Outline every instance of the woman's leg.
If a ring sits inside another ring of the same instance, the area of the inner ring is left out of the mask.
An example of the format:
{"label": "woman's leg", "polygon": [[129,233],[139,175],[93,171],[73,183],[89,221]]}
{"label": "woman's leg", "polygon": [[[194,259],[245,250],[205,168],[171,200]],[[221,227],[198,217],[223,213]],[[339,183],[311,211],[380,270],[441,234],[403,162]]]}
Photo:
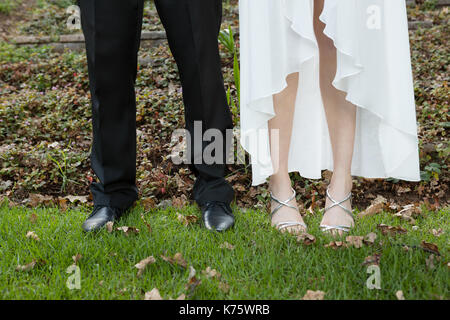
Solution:
{"label": "woman's leg", "polygon": [[[270,138],[272,160],[275,172],[270,178],[269,187],[274,196],[280,200],[284,201],[290,198],[292,194],[291,182],[288,171],[288,159],[293,123],[293,118],[299,79],[299,74],[295,73],[288,76],[286,80],[288,85],[286,89],[280,93],[273,96],[274,107],[276,116],[268,122]],[[304,222],[299,212],[287,207],[282,207],[272,216],[272,224],[276,225],[281,222]],[[304,231],[304,227],[300,226],[296,226],[283,229],[289,232],[296,233]],[[274,136],[270,133],[278,131],[278,139],[273,140]],[[296,199],[293,199],[288,203],[297,207]],[[276,202],[272,201],[272,212],[278,205]]]}
{"label": "woman's leg", "polygon": [[[314,17],[314,28],[319,47],[320,55],[320,87],[326,115],[332,147],[333,157],[333,173],[329,187],[330,194],[335,200],[339,201],[345,198],[352,189],[352,184],[351,169],[354,146],[356,121],[356,107],[345,99],[345,93],[336,89],[332,84],[336,71],[337,64],[336,49],[331,39],[326,36],[323,32],[326,25],[319,20],[319,16],[323,10],[324,0],[315,0]],[[334,207],[326,212],[324,216],[321,224],[333,226],[338,225],[348,226],[350,227],[354,225],[353,219],[342,209],[338,207]],[[351,210],[351,203],[350,200],[342,204],[347,208]],[[327,197],[326,207],[330,206],[332,203]]]}

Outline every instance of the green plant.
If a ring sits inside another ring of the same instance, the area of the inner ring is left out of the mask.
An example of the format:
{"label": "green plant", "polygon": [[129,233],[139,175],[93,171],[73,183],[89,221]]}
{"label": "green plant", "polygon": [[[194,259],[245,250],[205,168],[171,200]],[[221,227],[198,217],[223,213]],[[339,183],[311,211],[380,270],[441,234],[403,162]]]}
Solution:
{"label": "green plant", "polygon": [[422,1],[422,9],[425,10],[436,10],[437,0],[424,0],[426,1]]}
{"label": "green plant", "polygon": [[425,181],[429,181],[433,178],[437,180],[439,179],[439,175],[441,174],[441,165],[437,163],[431,163],[427,165],[426,165],[423,172],[422,170],[421,173],[421,179]]}
{"label": "green plant", "polygon": [[12,12],[11,11],[15,9],[21,1],[22,0],[1,0],[0,3],[0,13],[2,13],[8,15]]}
{"label": "green plant", "polygon": [[47,154],[48,159],[50,160],[57,166],[59,175],[62,180],[62,184],[61,187],[60,192],[64,192],[66,191],[66,187],[69,182],[75,184],[79,184],[78,182],[73,180],[68,177],[69,176],[69,172],[70,166],[68,162],[68,158],[69,159],[64,150],[58,150],[61,158],[60,160],[50,154]]}
{"label": "green plant", "polygon": [[236,91],[237,104],[232,98],[231,92],[231,88],[228,88],[227,93],[228,102],[232,107],[236,111],[238,111],[240,106],[240,72],[238,56],[238,52],[231,27],[228,29],[222,30],[219,34],[219,41],[227,50],[233,57],[233,74],[234,84]]}
{"label": "green plant", "polygon": [[[236,45],[232,29],[230,27],[227,29],[223,29],[219,34],[219,41],[226,49],[228,53],[232,55],[233,63],[233,76],[234,86],[236,90],[236,95],[237,103],[233,98],[231,86],[227,88],[227,99],[228,103],[231,107],[232,112],[235,117],[235,119],[239,119],[240,101],[240,71],[237,45]],[[240,152],[236,152],[236,156],[241,163],[245,163],[245,158],[242,160]],[[249,173],[248,172],[248,167],[249,166],[245,165],[244,170],[245,174]],[[242,148],[241,147],[238,141],[238,148]]]}

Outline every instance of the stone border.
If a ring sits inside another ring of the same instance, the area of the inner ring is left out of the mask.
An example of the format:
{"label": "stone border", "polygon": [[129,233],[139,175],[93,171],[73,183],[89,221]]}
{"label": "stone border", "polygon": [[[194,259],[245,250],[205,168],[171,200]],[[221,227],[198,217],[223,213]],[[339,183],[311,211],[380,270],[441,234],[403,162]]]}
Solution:
{"label": "stone border", "polygon": [[[84,38],[83,34],[79,33],[78,34],[62,35],[58,37],[46,36],[17,36],[5,39],[9,42],[19,45],[47,45],[53,47],[53,50],[58,51],[62,51],[66,49],[78,51],[84,50]],[[167,37],[165,31],[143,31],[141,35],[141,47],[152,47],[157,46],[166,41]],[[409,21],[409,30],[416,30],[419,28],[429,28],[433,26],[432,21]],[[437,0],[436,5],[439,7],[450,6],[450,0]],[[416,4],[416,0],[406,0],[407,4],[413,6]],[[232,30],[237,34],[238,34],[238,30]]]}
{"label": "stone border", "polygon": [[[449,6],[450,6],[450,0],[437,0],[436,6],[438,7]],[[412,6],[416,5],[416,0],[406,0],[407,5]]]}
{"label": "stone border", "polygon": [[[17,36],[7,39],[8,42],[19,45],[47,45],[53,47],[57,51],[61,51],[67,48],[73,50],[80,50],[84,49],[85,44],[83,34],[79,33],[78,34],[62,35],[58,37],[44,36]],[[141,33],[141,47],[151,47],[156,46],[163,42],[167,39],[165,31],[146,31]]]}
{"label": "stone border", "polygon": [[[84,38],[83,34],[79,33],[78,34],[62,35],[58,37],[42,36],[17,36],[9,40],[17,44],[44,44],[56,42],[61,43],[84,43]],[[166,39],[166,33],[163,31],[148,31],[146,32],[142,32],[141,37],[141,41],[152,40],[162,40]]]}

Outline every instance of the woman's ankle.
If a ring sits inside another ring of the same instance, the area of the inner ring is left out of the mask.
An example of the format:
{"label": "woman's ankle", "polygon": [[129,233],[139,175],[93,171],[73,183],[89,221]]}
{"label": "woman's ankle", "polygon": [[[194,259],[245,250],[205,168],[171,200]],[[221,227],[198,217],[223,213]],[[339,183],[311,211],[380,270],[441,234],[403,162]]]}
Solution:
{"label": "woman's ankle", "polygon": [[336,172],[338,173],[333,173],[329,186],[329,190],[331,194],[338,198],[339,197],[344,197],[350,192],[351,192],[353,186],[353,182],[352,177],[350,173],[344,173]]}
{"label": "woman's ankle", "polygon": [[275,174],[277,175],[272,175],[269,180],[269,186],[270,190],[275,196],[279,195],[283,195],[292,193],[291,188],[292,190],[291,181],[289,175],[290,174]]}

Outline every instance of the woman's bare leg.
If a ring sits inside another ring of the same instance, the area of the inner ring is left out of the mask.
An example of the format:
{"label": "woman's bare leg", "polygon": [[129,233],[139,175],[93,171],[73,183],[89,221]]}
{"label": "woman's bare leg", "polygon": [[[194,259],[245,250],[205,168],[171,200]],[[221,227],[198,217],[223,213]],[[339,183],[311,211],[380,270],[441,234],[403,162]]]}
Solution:
{"label": "woman's bare leg", "polygon": [[[287,88],[280,93],[273,96],[274,107],[276,116],[270,120],[268,124],[270,134],[274,130],[278,131],[278,141],[272,141],[274,136],[270,135],[271,150],[272,160],[275,172],[270,178],[269,187],[274,196],[280,200],[284,201],[288,199],[292,196],[291,182],[288,171],[288,157],[292,132],[294,111],[299,79],[299,74],[295,73],[287,76]],[[290,221],[303,222],[301,215],[291,208],[286,207],[282,207],[272,216],[272,224],[276,225],[277,223]],[[296,226],[283,229],[292,233],[299,233],[305,230],[303,226]],[[288,203],[297,207],[296,199],[294,199]],[[272,200],[272,210],[276,208],[278,204]]]}
{"label": "woman's bare leg", "polygon": [[[337,62],[336,55],[336,49],[331,39],[326,36],[323,32],[326,25],[319,20],[319,16],[323,9],[324,0],[315,0],[314,17],[314,28],[319,47],[320,55],[320,87],[326,115],[333,153],[333,173],[329,187],[330,194],[335,200],[339,201],[345,198],[352,188],[352,183],[351,170],[355,136],[356,118],[356,107],[345,99],[345,93],[336,89],[332,84],[334,78],[336,73]],[[335,207],[326,212],[322,220],[321,224],[334,226],[341,225],[350,227],[354,225],[353,219],[346,214],[344,210],[338,207]],[[349,200],[342,204],[347,208],[351,210],[351,204]],[[326,207],[330,206],[332,203],[328,198],[326,202]]]}

